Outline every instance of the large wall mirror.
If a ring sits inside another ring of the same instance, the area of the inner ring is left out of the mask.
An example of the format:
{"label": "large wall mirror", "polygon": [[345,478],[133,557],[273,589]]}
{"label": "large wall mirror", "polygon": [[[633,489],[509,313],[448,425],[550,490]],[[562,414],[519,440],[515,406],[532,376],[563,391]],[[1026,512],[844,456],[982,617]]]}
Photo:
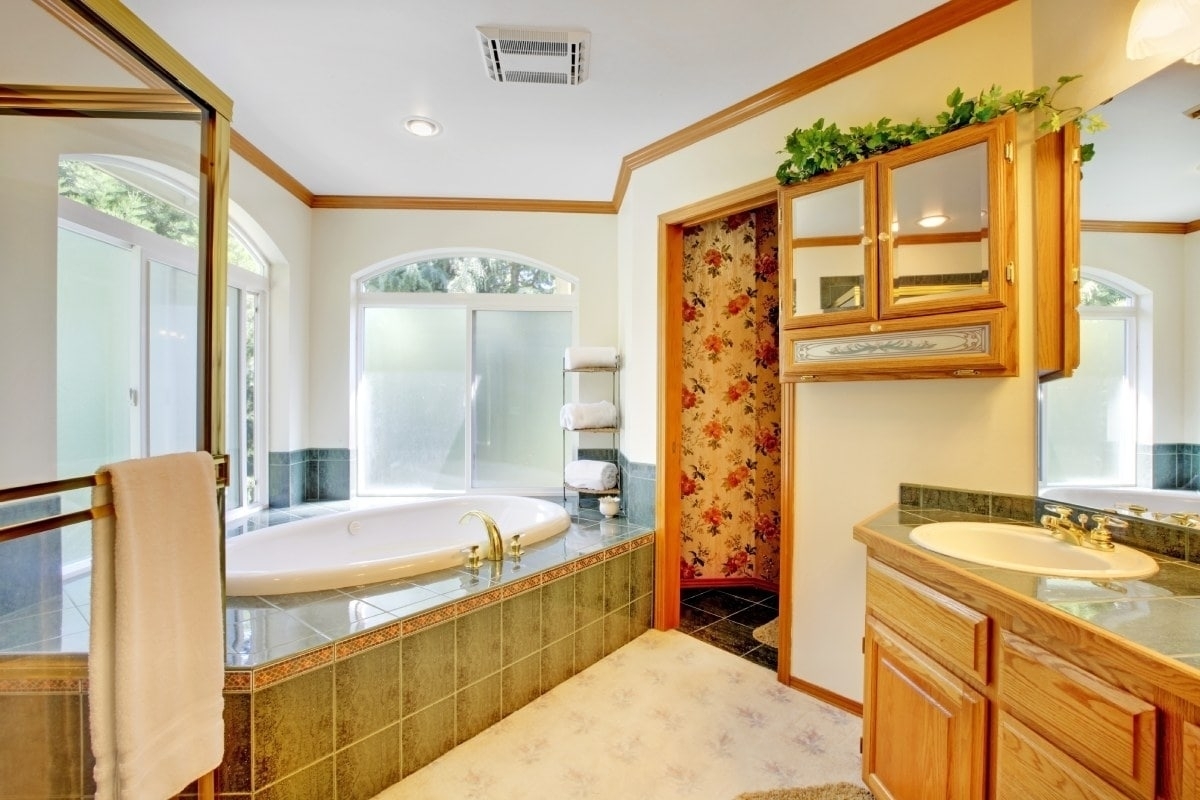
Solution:
{"label": "large wall mirror", "polygon": [[1200,67],[1178,62],[1140,82],[1097,109],[1108,129],[1082,137],[1095,145],[1095,158],[1084,165],[1081,186],[1080,365],[1072,377],[1043,384],[1039,401],[1039,482],[1041,495],[1097,508],[1123,508],[1138,516],[1158,515],[1160,521],[1200,528],[1200,135]]}

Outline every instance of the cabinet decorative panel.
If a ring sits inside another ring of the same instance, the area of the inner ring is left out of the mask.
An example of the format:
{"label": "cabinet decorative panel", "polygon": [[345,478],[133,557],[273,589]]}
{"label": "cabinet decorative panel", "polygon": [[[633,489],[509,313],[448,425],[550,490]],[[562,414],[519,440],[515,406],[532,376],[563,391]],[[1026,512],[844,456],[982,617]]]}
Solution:
{"label": "cabinet decorative panel", "polygon": [[983,696],[873,618],[868,618],[866,642],[866,689],[864,707],[864,774],[868,787],[879,797],[894,800],[927,800],[938,797],[947,800],[979,800],[985,796],[987,704]]}

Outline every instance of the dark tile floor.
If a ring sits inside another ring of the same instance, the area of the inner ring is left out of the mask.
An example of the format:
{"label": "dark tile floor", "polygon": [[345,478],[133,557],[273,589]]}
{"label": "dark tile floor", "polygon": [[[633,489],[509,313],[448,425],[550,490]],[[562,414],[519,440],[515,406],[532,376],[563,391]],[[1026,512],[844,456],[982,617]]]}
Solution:
{"label": "dark tile floor", "polygon": [[752,587],[723,587],[718,588],[684,588],[681,593],[680,631],[772,670],[777,668],[777,650],[754,639],[753,630],[778,616],[778,597],[774,592]]}

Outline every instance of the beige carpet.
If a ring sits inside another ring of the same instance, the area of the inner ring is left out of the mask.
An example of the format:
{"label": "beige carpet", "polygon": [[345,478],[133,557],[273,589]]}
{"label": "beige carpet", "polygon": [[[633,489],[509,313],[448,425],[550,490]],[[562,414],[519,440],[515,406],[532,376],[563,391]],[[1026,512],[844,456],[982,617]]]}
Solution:
{"label": "beige carpet", "polygon": [[758,641],[771,647],[778,648],[778,618],[777,618],[755,629],[752,633],[753,638]]}
{"label": "beige carpet", "polygon": [[837,783],[811,787],[787,789],[777,789],[760,792],[750,792],[739,795],[735,800],[873,800],[873,795],[862,787],[848,783]]}
{"label": "beige carpet", "polygon": [[857,783],[862,773],[858,747],[862,720],[779,683],[774,672],[681,633],[650,631],[381,793],[376,800],[654,800],[731,800],[743,792],[844,782]]}

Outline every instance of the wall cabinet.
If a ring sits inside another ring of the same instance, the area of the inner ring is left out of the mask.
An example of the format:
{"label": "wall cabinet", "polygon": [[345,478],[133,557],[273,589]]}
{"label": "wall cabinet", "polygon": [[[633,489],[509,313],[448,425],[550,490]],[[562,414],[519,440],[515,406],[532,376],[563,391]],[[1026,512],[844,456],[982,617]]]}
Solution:
{"label": "wall cabinet", "polygon": [[1015,214],[1015,122],[1012,114],[997,120],[952,132],[780,190],[781,236],[781,372],[784,380],[857,379],[876,377],[949,377],[955,375],[1010,375],[1016,373]]}
{"label": "wall cabinet", "polygon": [[1035,210],[1037,307],[1036,329],[1038,372],[1041,381],[1070,376],[1080,361],[1079,336],[1080,232],[1081,228],[1080,205],[1081,156],[1078,125],[1068,124],[1056,132],[1044,135],[1035,143],[1035,171],[1036,175]]}

